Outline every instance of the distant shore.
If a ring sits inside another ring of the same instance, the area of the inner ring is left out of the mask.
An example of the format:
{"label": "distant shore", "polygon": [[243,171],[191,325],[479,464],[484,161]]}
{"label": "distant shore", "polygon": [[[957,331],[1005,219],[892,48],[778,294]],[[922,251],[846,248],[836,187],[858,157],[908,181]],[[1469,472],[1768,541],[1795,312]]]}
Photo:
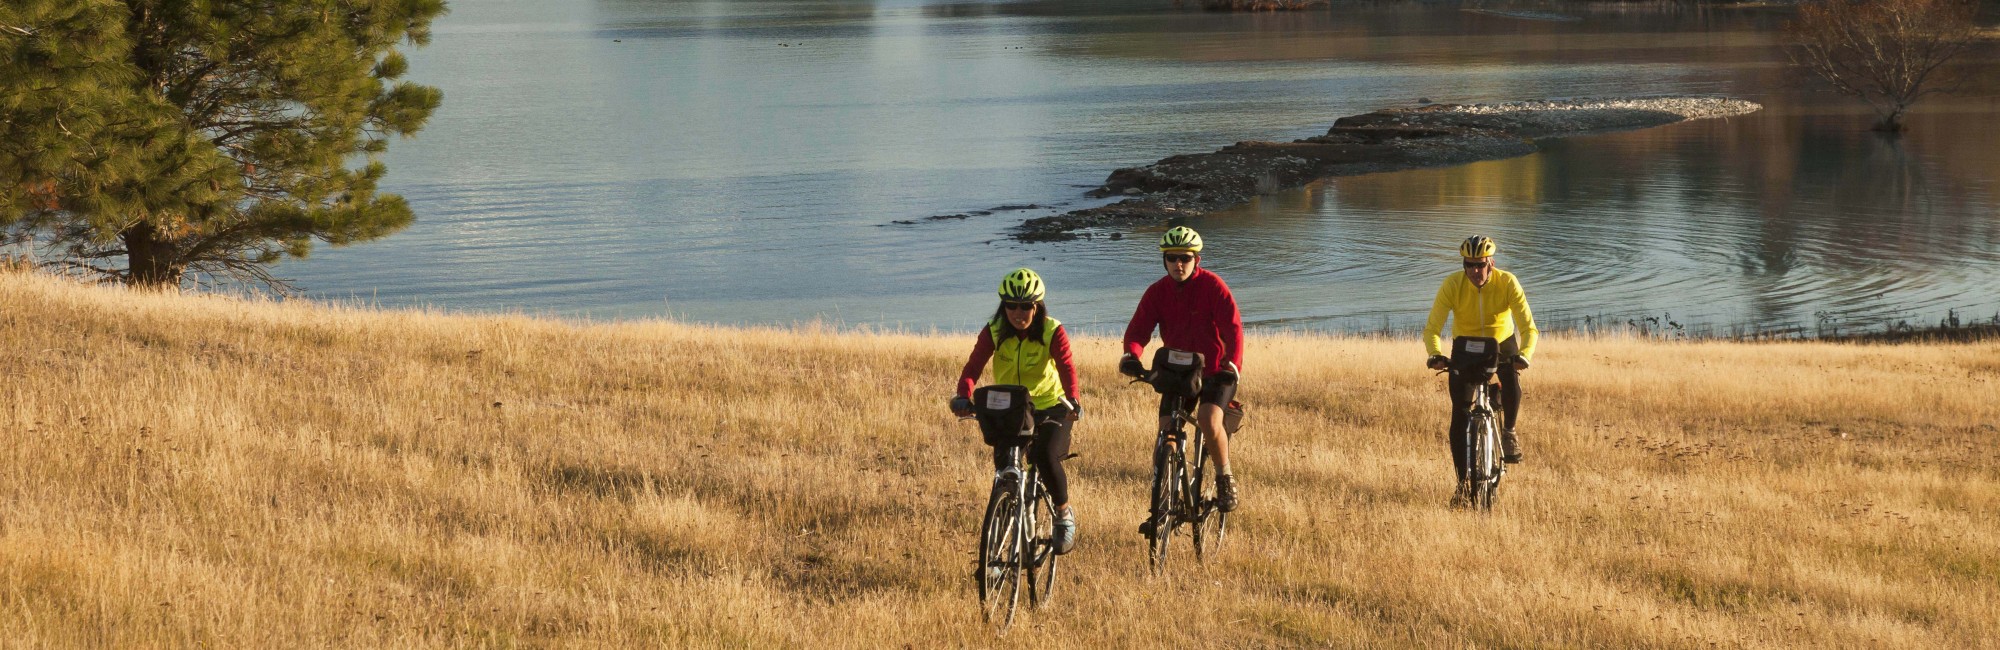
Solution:
{"label": "distant shore", "polygon": [[1527,101],[1496,104],[1432,104],[1383,110],[1337,119],[1326,134],[1289,142],[1243,141],[1209,153],[1171,156],[1146,166],[1113,170],[1102,186],[1090,192],[1093,197],[1131,196],[1117,203],[1028,220],[1016,228],[1013,238],[1027,242],[1077,239],[1088,229],[1160,222],[1194,216],[1239,205],[1259,195],[1299,187],[1324,178],[1462,164],[1521,156],[1537,152],[1536,139],[1645,128],[1691,120],[1748,114],[1761,109],[1761,104],[1734,98],[1684,96]]}

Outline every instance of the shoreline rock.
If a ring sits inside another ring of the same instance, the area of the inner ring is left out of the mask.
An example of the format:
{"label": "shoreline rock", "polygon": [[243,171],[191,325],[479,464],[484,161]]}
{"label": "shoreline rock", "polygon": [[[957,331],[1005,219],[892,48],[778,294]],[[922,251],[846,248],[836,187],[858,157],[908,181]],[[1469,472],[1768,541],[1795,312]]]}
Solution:
{"label": "shoreline rock", "polygon": [[1762,109],[1760,104],[1739,99],[1715,97],[1643,97],[1512,102],[1499,104],[1435,104],[1389,109],[1337,119],[1326,134],[1289,142],[1245,141],[1208,153],[1169,156],[1150,165],[1114,170],[1102,185],[1086,194],[1093,197],[1133,196],[1117,203],[1028,220],[1016,227],[1013,238],[1024,243],[1079,239],[1079,230],[1160,222],[1203,214],[1240,205],[1257,196],[1300,187],[1324,178],[1455,165],[1522,156],[1539,150],[1533,140],[1645,128],[1691,120],[1747,114]]}

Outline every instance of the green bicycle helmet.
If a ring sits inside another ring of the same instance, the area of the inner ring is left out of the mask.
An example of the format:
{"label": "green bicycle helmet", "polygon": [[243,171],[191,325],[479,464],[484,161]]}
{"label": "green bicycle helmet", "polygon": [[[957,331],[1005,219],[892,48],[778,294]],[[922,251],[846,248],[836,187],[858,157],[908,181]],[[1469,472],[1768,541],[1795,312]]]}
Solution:
{"label": "green bicycle helmet", "polygon": [[1460,245],[1459,250],[1462,258],[1472,259],[1490,257],[1497,253],[1497,243],[1491,238],[1481,235],[1475,235],[1467,239]]}
{"label": "green bicycle helmet", "polygon": [[999,297],[1004,300],[1021,301],[1040,301],[1045,298],[1046,288],[1042,278],[1034,271],[1027,268],[1020,268],[1011,272],[1004,277],[998,289]]}
{"label": "green bicycle helmet", "polygon": [[1194,230],[1185,226],[1176,226],[1163,234],[1159,244],[1159,249],[1163,252],[1200,252],[1203,247],[1202,239]]}

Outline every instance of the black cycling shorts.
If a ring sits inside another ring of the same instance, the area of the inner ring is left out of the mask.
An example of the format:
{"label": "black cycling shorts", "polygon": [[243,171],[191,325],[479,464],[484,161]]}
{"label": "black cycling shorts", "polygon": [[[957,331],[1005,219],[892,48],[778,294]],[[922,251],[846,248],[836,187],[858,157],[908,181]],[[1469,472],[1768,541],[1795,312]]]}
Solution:
{"label": "black cycling shorts", "polygon": [[[1237,390],[1236,375],[1219,373],[1206,376],[1200,395],[1195,398],[1183,398],[1181,406],[1193,414],[1199,404],[1213,404],[1224,408],[1233,400]],[[1160,417],[1172,416],[1173,404],[1172,400],[1162,398],[1159,413]]]}

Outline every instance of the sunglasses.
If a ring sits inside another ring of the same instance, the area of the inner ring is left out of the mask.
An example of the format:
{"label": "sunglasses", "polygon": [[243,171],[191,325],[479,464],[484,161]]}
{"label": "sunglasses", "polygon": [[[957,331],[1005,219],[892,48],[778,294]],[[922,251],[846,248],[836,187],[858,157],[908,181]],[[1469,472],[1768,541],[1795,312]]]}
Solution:
{"label": "sunglasses", "polygon": [[1195,255],[1191,254],[1163,254],[1162,256],[1164,261],[1172,263],[1190,263],[1195,259]]}
{"label": "sunglasses", "polygon": [[1020,302],[1004,301],[1003,306],[1006,310],[1013,311],[1032,311],[1036,305],[1034,302]]}
{"label": "sunglasses", "polygon": [[1463,262],[1463,268],[1467,270],[1473,270],[1486,268],[1490,263],[1486,261],[1482,261],[1478,262]]}

